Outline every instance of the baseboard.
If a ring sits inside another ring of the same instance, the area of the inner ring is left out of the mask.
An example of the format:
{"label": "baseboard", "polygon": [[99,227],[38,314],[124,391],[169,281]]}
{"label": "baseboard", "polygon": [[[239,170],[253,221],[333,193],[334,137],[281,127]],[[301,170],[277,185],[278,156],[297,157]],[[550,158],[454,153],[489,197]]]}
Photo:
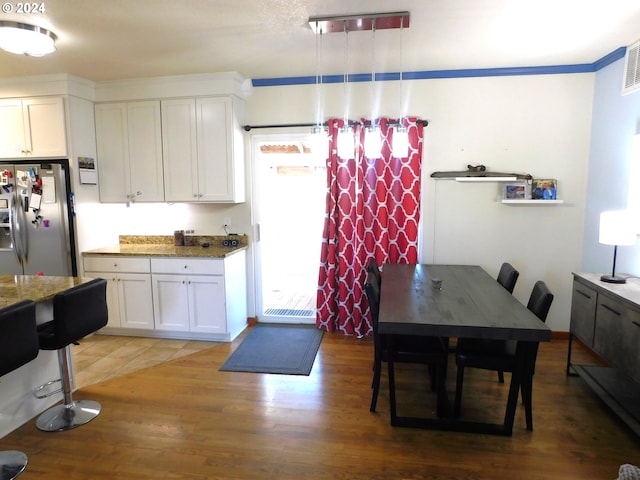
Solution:
{"label": "baseboard", "polygon": [[569,332],[567,331],[552,331],[552,340],[567,340],[568,342],[569,336]]}

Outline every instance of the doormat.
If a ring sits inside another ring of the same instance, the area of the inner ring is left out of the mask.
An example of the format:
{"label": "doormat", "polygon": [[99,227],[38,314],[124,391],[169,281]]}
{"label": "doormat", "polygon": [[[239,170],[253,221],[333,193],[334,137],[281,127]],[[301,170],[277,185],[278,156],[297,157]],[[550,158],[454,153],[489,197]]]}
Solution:
{"label": "doormat", "polygon": [[255,326],[222,366],[220,371],[229,371],[263,373],[298,375],[309,375],[324,333],[314,325],[260,324]]}

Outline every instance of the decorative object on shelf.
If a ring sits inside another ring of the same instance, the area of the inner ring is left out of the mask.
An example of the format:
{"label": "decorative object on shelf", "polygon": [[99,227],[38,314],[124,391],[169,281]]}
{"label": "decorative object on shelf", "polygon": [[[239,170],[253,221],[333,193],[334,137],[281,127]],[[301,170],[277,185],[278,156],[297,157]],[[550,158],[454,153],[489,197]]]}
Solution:
{"label": "decorative object on shelf", "polygon": [[467,165],[467,170],[459,171],[438,171],[431,174],[431,178],[451,178],[455,179],[468,178],[472,178],[476,179],[483,178],[490,179],[494,181],[500,181],[531,180],[534,178],[529,174],[496,172],[488,171],[485,165]]}
{"label": "decorative object on shelf", "polygon": [[634,223],[631,214],[627,211],[605,211],[600,214],[599,243],[609,245],[614,245],[614,250],[612,271],[612,275],[602,275],[600,279],[605,282],[619,284],[626,283],[626,278],[616,275],[615,271],[616,267],[617,247],[620,245],[634,245],[636,242],[636,234],[633,227]]}
{"label": "decorative object on shelf", "polygon": [[532,199],[537,200],[557,200],[557,179],[533,179],[532,182],[531,195]]}
{"label": "decorative object on shelf", "polygon": [[516,183],[508,183],[503,186],[503,199],[510,200],[527,200],[531,199],[531,190],[529,182],[518,182]]}

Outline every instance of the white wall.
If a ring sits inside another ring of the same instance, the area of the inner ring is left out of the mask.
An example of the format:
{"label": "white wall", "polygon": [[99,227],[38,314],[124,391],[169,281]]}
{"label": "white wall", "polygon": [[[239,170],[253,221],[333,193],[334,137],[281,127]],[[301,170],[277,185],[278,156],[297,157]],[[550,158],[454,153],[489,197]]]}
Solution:
{"label": "white wall", "polygon": [[[544,279],[556,296],[547,321],[553,330],[569,331],[571,272],[580,269],[594,74],[561,75],[493,77],[405,81],[402,89],[410,95],[408,113],[430,121],[424,132],[422,262],[479,264],[494,276],[503,261],[509,261],[522,272],[514,294],[526,303],[534,281]],[[429,178],[433,171],[466,169],[466,164],[485,164],[489,170],[529,173],[536,177],[558,178],[558,194],[566,203],[558,206],[507,206],[498,202],[499,188],[497,184],[464,184]],[[256,87],[246,104],[245,117],[250,125],[315,122],[316,88],[309,86]],[[370,83],[349,85],[349,118],[371,117],[371,98],[378,98],[378,115],[398,116],[399,107],[398,82],[377,82],[378,92],[373,96]],[[324,85],[324,118],[343,116],[343,85]]]}
{"label": "white wall", "polygon": [[[620,59],[596,73],[595,82],[592,137],[586,207],[586,218],[584,230],[584,248],[582,260],[582,270],[588,272],[612,272],[613,246],[598,244],[599,214],[603,211],[610,210],[625,209],[627,204],[628,180],[630,167],[632,139],[635,134],[640,133],[640,91],[622,96],[621,91],[624,68],[624,59]],[[634,247],[626,246],[618,248],[616,272],[625,272],[635,275],[640,275],[640,241]]]}

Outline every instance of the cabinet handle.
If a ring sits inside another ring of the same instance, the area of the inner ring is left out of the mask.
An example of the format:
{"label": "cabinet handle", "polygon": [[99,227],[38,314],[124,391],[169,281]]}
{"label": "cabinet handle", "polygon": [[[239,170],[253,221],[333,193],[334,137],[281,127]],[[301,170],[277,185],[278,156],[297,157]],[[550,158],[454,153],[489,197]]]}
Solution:
{"label": "cabinet handle", "polygon": [[591,296],[586,293],[581,291],[581,290],[576,289],[575,291],[579,294],[589,299],[591,299]]}
{"label": "cabinet handle", "polygon": [[632,321],[633,324],[639,327],[640,327],[640,322],[634,321]]}
{"label": "cabinet handle", "polygon": [[604,308],[614,314],[620,316],[621,314],[617,311],[603,303],[602,305],[603,307]]}
{"label": "cabinet handle", "polygon": [[184,269],[187,269],[189,267],[186,265],[184,265]]}

